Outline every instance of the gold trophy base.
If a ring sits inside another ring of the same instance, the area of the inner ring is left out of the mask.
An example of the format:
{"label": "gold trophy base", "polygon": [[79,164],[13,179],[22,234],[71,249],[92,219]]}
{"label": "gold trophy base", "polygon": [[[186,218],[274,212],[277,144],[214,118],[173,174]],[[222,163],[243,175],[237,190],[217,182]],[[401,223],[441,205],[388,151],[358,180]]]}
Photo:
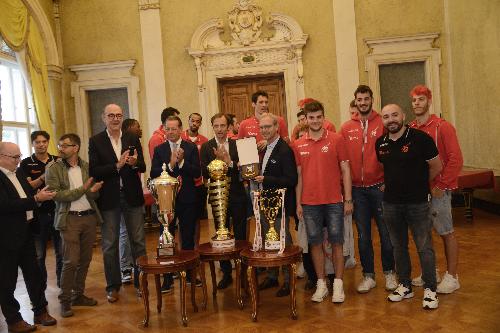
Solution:
{"label": "gold trophy base", "polygon": [[278,251],[280,248],[280,241],[269,240],[265,240],[264,247],[265,251]]}
{"label": "gold trophy base", "polygon": [[218,239],[218,235],[215,235],[215,236],[211,238],[211,246],[214,248],[221,249],[234,247],[235,245],[235,238],[229,235],[226,239]]}
{"label": "gold trophy base", "polygon": [[160,246],[157,247],[156,256],[157,259],[169,257],[174,256],[176,251],[175,250],[175,243],[173,244],[171,244]]}

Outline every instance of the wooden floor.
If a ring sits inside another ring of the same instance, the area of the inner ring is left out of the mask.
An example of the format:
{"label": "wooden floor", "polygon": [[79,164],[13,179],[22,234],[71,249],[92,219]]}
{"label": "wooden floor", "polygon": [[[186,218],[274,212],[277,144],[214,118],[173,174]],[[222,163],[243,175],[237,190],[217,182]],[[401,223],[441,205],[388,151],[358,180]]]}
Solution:
{"label": "wooden floor", "polygon": [[[143,318],[143,302],[135,296],[133,285],[125,286],[120,293],[120,300],[113,304],[107,303],[104,290],[105,285],[101,250],[96,248],[88,276],[86,294],[97,299],[100,305],[92,308],[74,308],[75,317],[63,319],[59,316],[60,307],[57,298],[58,290],[55,285],[54,258],[51,250],[48,256],[49,286],[46,292],[50,313],[59,320],[57,326],[49,328],[39,326],[38,332],[103,332],[107,333],[124,332],[341,332],[500,332],[500,217],[475,210],[476,217],[473,223],[464,222],[463,209],[459,208],[454,211],[456,231],[460,246],[460,260],[459,273],[461,289],[450,295],[441,295],[439,309],[427,312],[421,308],[422,288],[416,288],[416,296],[412,299],[397,303],[388,303],[379,258],[379,250],[375,246],[377,280],[378,286],[368,294],[358,294],[355,288],[361,277],[360,264],[346,272],[344,282],[346,300],[342,305],[332,304],[329,299],[320,304],[314,304],[309,300],[313,291],[304,291],[304,280],[299,280],[297,285],[298,303],[298,320],[290,320],[288,298],[275,298],[276,289],[262,291],[259,306],[259,319],[256,324],[250,320],[250,307],[247,299],[244,310],[239,310],[236,303],[234,287],[219,293],[215,303],[210,296],[207,310],[194,313],[190,303],[187,304],[189,323],[187,328],[182,327],[180,317],[179,286],[177,281],[174,294],[163,296],[163,310],[161,314],[157,314],[155,294],[151,295],[151,315],[149,328],[142,328],[140,324]],[[23,280],[20,275],[16,296],[22,305],[22,315],[29,323],[34,321]],[[443,249],[440,239],[434,238],[439,270],[444,273]],[[212,223],[202,222],[202,241],[207,241],[213,233]],[[157,236],[153,234],[147,234],[147,250],[153,253]],[[414,246],[410,245],[415,275],[419,272]],[[5,322],[0,314],[0,332],[8,332]],[[201,304],[201,289],[197,288],[197,303]],[[374,234],[376,245],[379,237]],[[211,296],[211,284],[207,289]],[[155,284],[150,278],[150,287]]]}

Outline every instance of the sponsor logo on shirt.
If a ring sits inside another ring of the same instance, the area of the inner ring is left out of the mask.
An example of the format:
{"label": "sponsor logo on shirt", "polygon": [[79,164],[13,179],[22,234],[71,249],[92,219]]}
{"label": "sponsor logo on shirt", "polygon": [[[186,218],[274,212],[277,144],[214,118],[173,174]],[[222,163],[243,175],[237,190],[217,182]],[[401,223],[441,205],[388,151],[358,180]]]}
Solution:
{"label": "sponsor logo on shirt", "polygon": [[350,136],[349,134],[349,139],[350,141],[357,140],[360,138],[357,136]]}
{"label": "sponsor logo on shirt", "polygon": [[301,156],[308,155],[311,153],[307,151],[301,151],[300,154]]}

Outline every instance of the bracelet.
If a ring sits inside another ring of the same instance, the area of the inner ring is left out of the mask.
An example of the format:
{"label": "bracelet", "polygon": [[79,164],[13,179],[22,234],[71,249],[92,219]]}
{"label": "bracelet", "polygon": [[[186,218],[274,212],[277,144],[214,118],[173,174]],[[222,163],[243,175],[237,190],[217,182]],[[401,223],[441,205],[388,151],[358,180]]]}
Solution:
{"label": "bracelet", "polygon": [[351,199],[349,200],[344,200],[344,203],[348,204],[352,204],[353,202],[353,200]]}

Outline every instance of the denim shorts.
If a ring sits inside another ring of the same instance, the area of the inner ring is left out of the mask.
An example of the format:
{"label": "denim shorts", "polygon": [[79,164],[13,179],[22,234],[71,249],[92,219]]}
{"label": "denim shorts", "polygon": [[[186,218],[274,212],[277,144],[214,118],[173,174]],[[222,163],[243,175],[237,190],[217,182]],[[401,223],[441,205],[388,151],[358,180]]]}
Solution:
{"label": "denim shorts", "polygon": [[454,230],[453,225],[451,201],[451,191],[446,190],[441,198],[437,198],[433,197],[431,201],[430,213],[432,222],[435,229],[438,234],[443,236],[452,233]]}
{"label": "denim shorts", "polygon": [[302,205],[303,209],[303,215],[309,244],[316,245],[323,243],[323,228],[326,228],[328,233],[328,241],[332,244],[343,244],[344,240],[344,207],[343,203],[337,203],[333,204],[311,205]]}

